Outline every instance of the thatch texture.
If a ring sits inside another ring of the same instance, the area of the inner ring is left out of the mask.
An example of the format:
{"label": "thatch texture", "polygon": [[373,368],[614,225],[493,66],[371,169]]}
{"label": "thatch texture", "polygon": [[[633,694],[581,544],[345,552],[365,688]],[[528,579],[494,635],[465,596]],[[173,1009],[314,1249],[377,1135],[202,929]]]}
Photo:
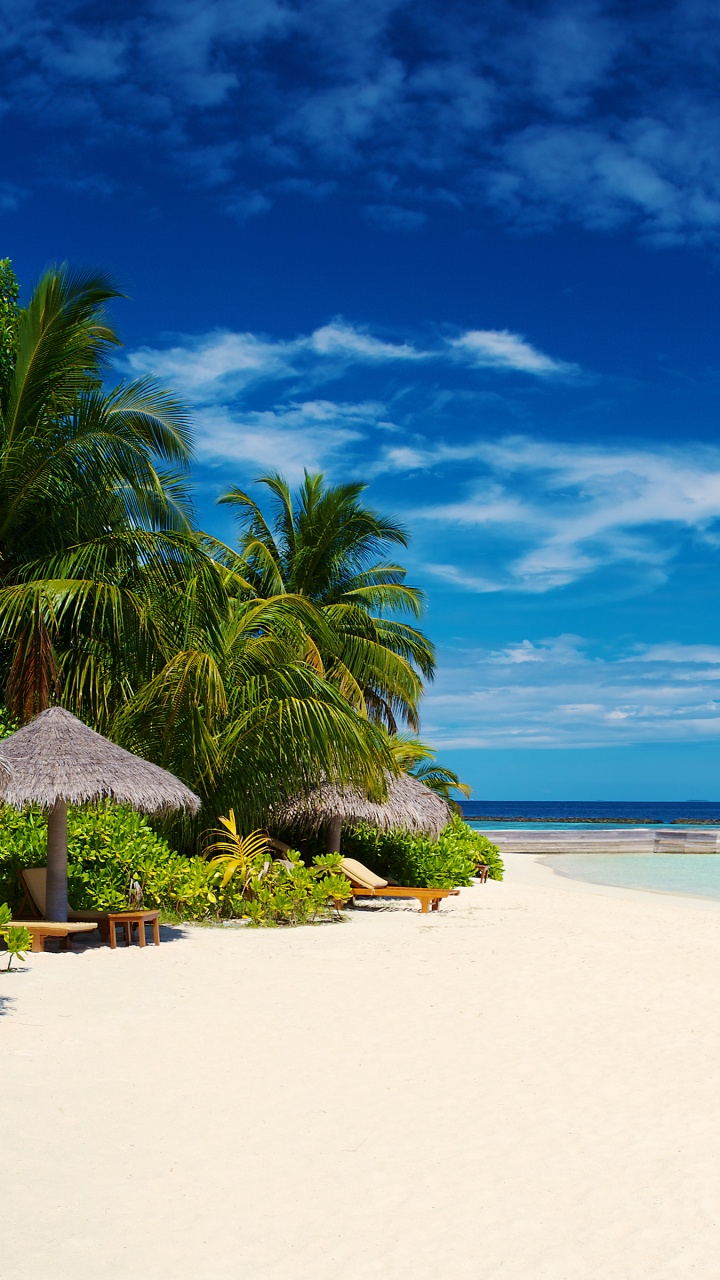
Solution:
{"label": "thatch texture", "polygon": [[49,809],[58,801],[76,805],[109,799],[147,813],[179,810],[198,811],[200,799],[169,772],[117,746],[88,727],[65,709],[53,707],[34,718],[30,723],[0,742],[0,760],[10,767],[10,779],[0,778],[0,798],[17,809],[33,804]]}
{"label": "thatch texture", "polygon": [[380,803],[374,802],[356,789],[324,784],[304,796],[297,796],[273,811],[273,822],[282,828],[318,831],[334,818],[349,824],[364,822],[381,829],[401,828],[426,834],[436,839],[452,818],[452,812],[444,800],[411,775],[404,773],[397,776],[387,775],[387,801]]}

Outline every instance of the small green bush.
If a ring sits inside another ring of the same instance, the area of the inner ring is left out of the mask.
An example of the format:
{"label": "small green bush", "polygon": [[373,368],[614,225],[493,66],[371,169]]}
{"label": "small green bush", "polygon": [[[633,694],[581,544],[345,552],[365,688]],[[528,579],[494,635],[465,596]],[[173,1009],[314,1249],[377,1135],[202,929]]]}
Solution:
{"label": "small green bush", "polygon": [[473,829],[458,816],[455,816],[442,833],[437,844],[449,854],[453,849],[458,855],[463,854],[471,859],[475,870],[482,866],[488,866],[488,878],[499,881],[503,879],[504,867],[498,847],[492,843],[486,835]]}
{"label": "small green bush", "polygon": [[351,896],[350,884],[341,871],[341,857],[338,853],[318,856],[306,867],[298,851],[288,850],[284,859],[273,861],[269,851],[267,833],[259,829],[244,835],[238,828],[233,808],[226,817],[220,817],[221,827],[208,835],[218,837],[206,846],[206,855],[215,854],[209,865],[216,870],[221,911],[229,906],[229,914],[248,917],[254,924],[267,925],[311,923],[319,918],[338,917],[340,908]]}
{"label": "small green bush", "polygon": [[287,867],[281,862],[271,863],[266,874],[253,883],[248,894],[234,904],[236,914],[248,916],[255,925],[295,925],[311,923],[324,919],[339,918],[339,907],[352,896],[349,881],[339,870],[341,859],[339,855],[325,855],[315,858],[310,867],[305,866],[297,853],[291,850],[288,856],[291,866]]}
{"label": "small green bush", "polygon": [[489,877],[499,880],[503,877],[503,866],[497,847],[491,844],[487,837],[473,830],[456,815],[436,840],[402,830],[382,831],[365,824],[346,829],[343,834],[343,853],[362,862],[377,874],[409,886],[447,888],[460,887],[469,885],[479,866],[487,864]]}
{"label": "small green bush", "polygon": [[8,963],[5,973],[11,970],[13,957],[23,960],[27,952],[31,950],[32,944],[32,937],[28,929],[23,926],[13,926],[11,909],[7,903],[2,903],[0,907],[0,938],[3,942],[8,953]]}

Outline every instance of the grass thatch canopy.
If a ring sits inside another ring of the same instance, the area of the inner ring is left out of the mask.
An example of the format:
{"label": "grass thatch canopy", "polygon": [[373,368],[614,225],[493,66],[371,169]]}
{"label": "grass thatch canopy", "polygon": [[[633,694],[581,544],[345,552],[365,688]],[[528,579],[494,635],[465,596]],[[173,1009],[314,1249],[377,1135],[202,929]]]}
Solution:
{"label": "grass thatch canopy", "polygon": [[452,812],[444,800],[411,775],[404,773],[397,776],[387,775],[387,800],[381,803],[375,802],[356,789],[324,784],[305,795],[296,797],[277,808],[272,815],[275,823],[282,828],[312,831],[318,831],[334,819],[350,824],[365,822],[381,829],[399,828],[424,833],[436,839],[452,818]]}
{"label": "grass thatch canopy", "polygon": [[0,760],[10,767],[10,778],[0,777],[0,795],[5,802],[19,809],[32,804],[51,809],[58,801],[76,805],[109,799],[148,813],[179,810],[198,811],[200,799],[169,772],[119,747],[88,727],[65,709],[53,707],[34,718],[30,723],[0,742]]}

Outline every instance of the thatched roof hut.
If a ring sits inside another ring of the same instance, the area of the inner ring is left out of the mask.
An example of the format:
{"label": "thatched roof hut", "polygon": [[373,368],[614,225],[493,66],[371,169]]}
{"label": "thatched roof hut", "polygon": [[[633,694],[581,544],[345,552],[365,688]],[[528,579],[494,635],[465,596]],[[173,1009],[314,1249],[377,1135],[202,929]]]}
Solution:
{"label": "thatched roof hut", "polygon": [[275,823],[284,828],[318,832],[323,826],[327,828],[329,851],[339,851],[342,825],[364,822],[381,829],[399,828],[426,834],[435,839],[452,818],[452,812],[447,802],[410,774],[402,773],[398,776],[386,775],[387,799],[383,802],[375,802],[354,787],[343,788],[334,784],[323,784],[306,795],[297,796],[275,809],[272,816]]}
{"label": "thatched roof hut", "polygon": [[35,804],[48,809],[47,918],[60,921],[67,920],[67,806],[109,799],[148,813],[158,813],[180,810],[196,812],[200,806],[200,799],[169,772],[119,747],[91,729],[65,709],[53,707],[34,718],[30,723],[0,742],[0,761],[9,767],[9,777],[0,778],[0,794],[5,802],[17,808]]}
{"label": "thatched roof hut", "polygon": [[32,804],[51,809],[58,800],[74,806],[109,799],[147,813],[167,812],[182,809],[195,813],[200,805],[199,798],[169,772],[110,742],[63,708],[53,707],[36,716],[31,722],[0,742],[0,760],[10,767],[10,778],[5,783],[0,778],[0,792],[5,802],[19,809]]}

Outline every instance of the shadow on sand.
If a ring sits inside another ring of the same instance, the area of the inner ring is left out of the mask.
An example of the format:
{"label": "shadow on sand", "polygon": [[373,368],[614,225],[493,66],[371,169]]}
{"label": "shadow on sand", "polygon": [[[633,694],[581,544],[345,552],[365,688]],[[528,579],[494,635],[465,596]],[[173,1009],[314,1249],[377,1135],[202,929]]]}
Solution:
{"label": "shadow on sand", "polygon": [[[109,944],[103,942],[98,931],[87,935],[77,934],[72,938],[69,951],[75,954],[81,954],[103,950],[109,950]],[[182,926],[160,924],[160,944],[184,941],[185,934]],[[45,943],[45,953],[56,953],[65,951],[63,940],[54,938],[48,938]],[[117,950],[127,949],[123,930],[118,930],[117,937]],[[149,928],[146,933],[146,947],[153,948],[152,933]],[[132,946],[138,948],[137,935],[134,933]]]}
{"label": "shadow on sand", "polygon": [[[0,994],[0,1017],[8,1014],[12,1011],[12,1007],[15,1003],[14,998],[4,994]],[[13,969],[10,973],[10,978],[15,973],[21,971]],[[0,977],[4,978],[4,973]]]}

